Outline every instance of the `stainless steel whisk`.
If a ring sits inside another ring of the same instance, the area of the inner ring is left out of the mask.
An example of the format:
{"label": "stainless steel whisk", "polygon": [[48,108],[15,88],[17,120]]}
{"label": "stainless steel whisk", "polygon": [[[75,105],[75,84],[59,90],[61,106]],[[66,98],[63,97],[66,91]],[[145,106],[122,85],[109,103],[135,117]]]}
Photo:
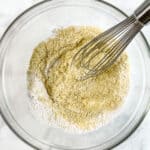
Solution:
{"label": "stainless steel whisk", "polygon": [[102,72],[114,63],[121,54],[132,40],[135,36],[142,28],[146,23],[150,21],[150,0],[147,0],[139,6],[140,7],[135,10],[134,14],[129,17],[120,23],[99,35],[93,39],[88,43],[81,48],[75,55],[74,55],[72,63],[77,63],[82,67],[86,68],[88,70],[86,74],[83,78],[84,79],[88,79],[86,78],[92,77]]}

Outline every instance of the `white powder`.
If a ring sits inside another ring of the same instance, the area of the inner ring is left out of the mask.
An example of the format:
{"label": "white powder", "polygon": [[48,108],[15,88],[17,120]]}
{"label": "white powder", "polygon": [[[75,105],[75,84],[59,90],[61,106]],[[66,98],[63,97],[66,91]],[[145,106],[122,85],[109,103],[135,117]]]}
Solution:
{"label": "white powder", "polygon": [[117,116],[118,113],[119,115],[119,110],[111,112],[111,113],[100,114],[99,117],[96,118],[96,122],[98,120],[97,126],[94,129],[92,128],[88,130],[84,129],[84,130],[77,127],[69,122],[65,120],[61,117],[57,118],[56,117],[51,108],[47,105],[42,102],[41,103],[38,97],[37,98],[37,93],[38,91],[38,96],[43,96],[49,98],[47,93],[43,84],[39,79],[34,76],[30,76],[30,82],[32,82],[32,89],[28,91],[31,98],[30,105],[30,107],[31,111],[34,116],[39,122],[43,124],[47,124],[49,126],[53,128],[60,128],[64,130],[66,132],[77,134],[81,134],[85,133],[90,132],[99,128],[107,124],[108,123]]}

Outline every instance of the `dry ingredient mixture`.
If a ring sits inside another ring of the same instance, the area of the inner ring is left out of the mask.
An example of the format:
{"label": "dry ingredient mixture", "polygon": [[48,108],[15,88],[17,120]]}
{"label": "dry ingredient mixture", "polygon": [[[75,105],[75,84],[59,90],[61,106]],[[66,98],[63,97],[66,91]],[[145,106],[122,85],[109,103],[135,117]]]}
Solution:
{"label": "dry ingredient mixture", "polygon": [[54,31],[54,36],[46,41],[41,43],[35,48],[31,58],[30,63],[27,74],[28,83],[28,87],[29,93],[33,100],[35,105],[36,101],[38,104],[38,111],[46,111],[47,119],[51,126],[64,128],[69,131],[70,128],[77,129],[84,131],[89,131],[94,129],[104,124],[107,119],[106,117],[111,116],[116,109],[120,106],[128,92],[129,80],[129,70],[128,57],[126,53],[123,53],[116,63],[103,73],[95,77],[84,80],[79,80],[83,73],[83,69],[71,64],[72,58],[79,49],[90,40],[94,37],[101,32],[98,28],[87,26],[86,27],[80,26],[72,26],[62,29],[58,29]]}

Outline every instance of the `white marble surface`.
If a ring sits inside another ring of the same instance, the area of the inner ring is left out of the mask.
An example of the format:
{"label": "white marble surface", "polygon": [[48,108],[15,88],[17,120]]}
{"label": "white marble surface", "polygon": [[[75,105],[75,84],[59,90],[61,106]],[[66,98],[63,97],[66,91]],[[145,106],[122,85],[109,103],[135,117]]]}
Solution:
{"label": "white marble surface", "polygon": [[[40,0],[0,0],[0,37],[4,31],[11,21],[20,13],[24,10]],[[150,150],[150,141],[149,143],[150,135],[150,112],[146,117],[142,124],[140,126],[131,137],[130,137],[123,143],[118,146],[119,147],[114,148],[114,150]],[[24,143],[14,135],[10,129],[8,128],[0,116],[0,149],[3,150],[33,150],[33,149]],[[131,14],[133,11],[143,0],[105,0],[115,5],[125,11],[126,13]],[[150,23],[149,26],[145,27],[143,31],[150,44]]]}

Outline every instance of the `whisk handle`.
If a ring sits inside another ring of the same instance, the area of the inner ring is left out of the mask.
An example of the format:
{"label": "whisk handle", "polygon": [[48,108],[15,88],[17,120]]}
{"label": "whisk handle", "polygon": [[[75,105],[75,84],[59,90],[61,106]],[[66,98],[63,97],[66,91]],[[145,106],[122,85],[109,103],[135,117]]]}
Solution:
{"label": "whisk handle", "polygon": [[150,21],[150,0],[148,0],[144,1],[135,11],[134,14],[137,20],[144,25],[145,24]]}

